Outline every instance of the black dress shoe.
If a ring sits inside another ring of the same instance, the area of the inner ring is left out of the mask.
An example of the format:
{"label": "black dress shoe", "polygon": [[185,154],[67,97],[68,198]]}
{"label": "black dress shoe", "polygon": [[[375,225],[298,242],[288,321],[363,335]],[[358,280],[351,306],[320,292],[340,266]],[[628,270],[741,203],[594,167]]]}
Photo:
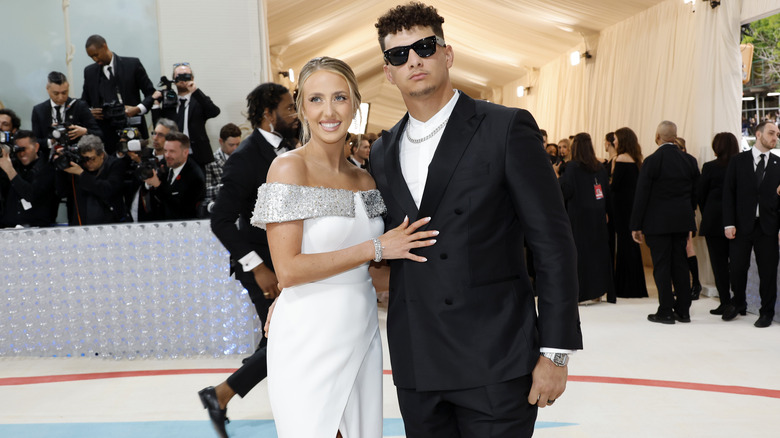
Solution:
{"label": "black dress shoe", "polygon": [[691,290],[691,300],[698,300],[700,296],[700,294],[702,290],[702,286],[700,284],[698,285],[694,285]]}
{"label": "black dress shoe", "polygon": [[686,314],[687,315],[683,315],[676,313],[678,312],[674,312],[673,315],[674,320],[678,322],[685,323],[690,323],[691,321],[690,316]]}
{"label": "black dress shoe", "polygon": [[713,309],[712,309],[708,312],[713,315],[723,315],[725,308],[729,305],[721,303],[717,308]]}
{"label": "black dress shoe", "polygon": [[220,438],[228,438],[225,425],[229,420],[226,415],[226,409],[221,409],[218,400],[215,389],[212,385],[197,392],[205,409],[207,409],[210,419],[215,430]]}
{"label": "black dress shoe", "polygon": [[746,307],[745,305],[738,307],[734,306],[732,303],[723,308],[722,320],[729,321],[735,319],[738,314],[742,315],[746,315]]}
{"label": "black dress shoe", "polygon": [[764,328],[769,327],[772,323],[773,318],[771,316],[767,315],[761,315],[758,320],[754,323],[754,326],[760,328]]}
{"label": "black dress shoe", "polygon": [[665,324],[675,324],[675,320],[674,316],[671,315],[667,316],[663,316],[656,313],[657,314],[649,314],[647,317],[648,321]]}

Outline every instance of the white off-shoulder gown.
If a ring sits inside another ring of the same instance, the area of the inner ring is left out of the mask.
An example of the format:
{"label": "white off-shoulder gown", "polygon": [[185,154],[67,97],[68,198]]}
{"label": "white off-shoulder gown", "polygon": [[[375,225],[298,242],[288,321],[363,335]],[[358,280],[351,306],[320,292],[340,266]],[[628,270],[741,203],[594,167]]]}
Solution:
{"label": "white off-shoulder gown", "polygon": [[[268,344],[268,392],[279,438],[334,438],[339,429],[344,438],[369,438],[382,436],[382,357],[375,293],[366,264],[325,279],[284,289],[277,302],[270,322]],[[384,205],[377,191],[361,192],[333,189],[295,186],[275,183],[261,186],[252,223],[258,227],[267,223],[303,219],[302,254],[329,252],[352,246],[379,236],[383,230],[383,221],[379,216],[384,210]]]}

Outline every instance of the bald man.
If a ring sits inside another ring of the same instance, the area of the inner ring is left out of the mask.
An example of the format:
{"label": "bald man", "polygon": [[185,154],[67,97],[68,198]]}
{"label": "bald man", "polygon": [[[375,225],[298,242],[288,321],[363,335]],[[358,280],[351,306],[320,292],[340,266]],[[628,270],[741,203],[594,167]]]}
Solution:
{"label": "bald man", "polygon": [[676,299],[672,289],[672,283],[677,291],[690,291],[686,249],[688,231],[695,231],[695,200],[693,194],[699,171],[687,158],[674,142],[677,136],[677,126],[669,121],[663,121],[658,125],[655,140],[660,147],[644,161],[638,178],[634,203],[630,223],[633,239],[638,243],[645,241],[650,249],[654,267],[653,274],[658,291],[659,306],[656,313],[648,315],[647,319],[654,323],[673,324],[677,322],[690,322],[691,293],[678,293]]}

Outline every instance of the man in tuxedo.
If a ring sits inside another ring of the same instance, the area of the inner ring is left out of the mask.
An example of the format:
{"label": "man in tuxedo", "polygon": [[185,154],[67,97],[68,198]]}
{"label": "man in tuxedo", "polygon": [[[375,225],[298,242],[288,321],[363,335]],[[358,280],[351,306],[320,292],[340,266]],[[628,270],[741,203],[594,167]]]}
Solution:
{"label": "man in tuxedo", "polygon": [[[287,151],[285,139],[297,137],[298,123],[294,101],[288,89],[276,83],[266,83],[258,86],[247,97],[247,112],[253,131],[228,158],[223,169],[220,189],[211,213],[211,226],[214,233],[230,253],[231,271],[242,284],[256,308],[261,324],[265,323],[270,305],[279,293],[278,282],[274,272],[265,230],[250,225],[259,187],[265,182],[268,169],[275,157]],[[253,355],[244,360],[244,364],[225,381],[214,387],[210,386],[199,391],[199,396],[209,415],[215,429],[221,437],[226,438],[225,424],[227,403],[237,394],[243,397],[267,375],[266,360],[266,337],[262,339]]]}
{"label": "man in tuxedo", "polygon": [[209,163],[215,160],[206,130],[206,120],[219,116],[220,110],[212,101],[195,83],[193,73],[189,63],[179,63],[174,65],[173,78],[178,93],[179,103],[177,108],[160,108],[160,116],[176,121],[180,132],[186,133],[191,140],[191,151],[193,158],[202,169]]}
{"label": "man in tuxedo", "polygon": [[55,220],[58,201],[55,195],[54,184],[54,169],[47,159],[39,158],[38,153],[39,145],[33,132],[26,130],[18,130],[14,139],[14,150],[0,145],[0,197],[4,202],[0,217],[0,227],[14,227],[18,225],[37,227],[51,226]]}
{"label": "man in tuxedo", "polygon": [[[87,104],[83,101],[69,97],[69,83],[66,76],[60,72],[53,71],[48,75],[46,88],[49,99],[37,105],[33,108],[31,119],[33,131],[37,137],[40,148],[39,155],[48,159],[50,147],[55,143],[64,144],[76,144],[83,135],[88,134],[102,136],[102,131],[92,115]],[[67,128],[66,132],[53,133],[53,126],[63,126]],[[55,135],[61,135],[58,140],[50,140]]]}
{"label": "man in tuxedo", "polygon": [[[130,213],[134,222],[149,222],[162,220],[163,208],[151,195],[151,186],[144,181],[139,181],[136,170],[132,176],[133,180],[126,199]],[[137,163],[136,167],[142,163],[150,163],[154,161],[158,168],[166,169],[164,148],[165,138],[170,132],[178,132],[177,125],[171,120],[162,118],[158,120],[151,137],[152,147],[142,150],[140,155],[134,152],[127,152],[130,159]]]}
{"label": "man in tuxedo", "polygon": [[132,57],[121,57],[110,50],[104,38],[99,35],[90,35],[85,44],[87,54],[95,63],[87,66],[84,70],[84,81],[82,99],[89,105],[103,132],[106,150],[110,155],[116,151],[119,140],[118,129],[124,128],[119,121],[112,123],[102,109],[104,104],[114,103],[124,107],[127,119],[124,124],[138,128],[143,139],[148,138],[148,130],[144,116],[152,107],[153,101],[161,95],[154,87],[139,59]]}
{"label": "man in tuxedo", "polygon": [[723,218],[725,237],[730,240],[729,248],[731,279],[734,296],[723,312],[722,319],[728,321],[746,313],[746,289],[751,249],[754,253],[760,280],[759,291],[761,299],[760,315],[754,326],[761,328],[771,325],[775,312],[777,293],[778,244],[780,225],[778,218],[779,197],[776,191],[780,183],[780,159],[770,151],[776,147],[779,133],[777,125],[770,121],[763,121],[756,127],[756,142],[751,150],[740,153],[730,160],[724,181],[723,196]]}
{"label": "man in tuxedo", "polygon": [[[414,251],[428,262],[391,261],[388,316],[388,338],[393,374],[407,437],[467,437],[532,436],[537,409],[551,405],[565,391],[568,353],[582,348],[577,295],[576,252],[560,189],[542,144],[542,137],[532,116],[526,111],[475,100],[453,88],[448,72],[453,63],[453,48],[445,43],[442,27],[443,19],[434,8],[416,2],[390,9],[376,24],[387,79],[399,89],[408,111],[401,121],[372,145],[371,158],[373,176],[387,206],[386,228],[395,228],[408,216],[410,221],[431,216],[426,228],[440,231],[436,245]],[[538,314],[523,255],[524,235],[537,257]]]}
{"label": "man in tuxedo", "polygon": [[190,146],[189,138],[185,134],[178,132],[170,132],[165,136],[164,154],[167,170],[166,176],[158,175],[156,170],[152,177],[144,181],[150,188],[150,195],[162,208],[161,220],[185,220],[197,218],[197,210],[205,195],[205,179],[200,167],[188,158]]}
{"label": "man in tuxedo", "polygon": [[[630,221],[633,239],[641,244],[644,239],[650,249],[654,267],[653,274],[658,291],[659,306],[656,313],[648,315],[648,321],[673,325],[676,321],[690,322],[691,297],[686,248],[688,233],[695,230],[695,200],[693,195],[699,174],[698,167],[694,166],[674,142],[677,135],[677,126],[668,120],[658,124],[655,140],[659,148],[644,161],[638,178],[634,203]],[[671,284],[677,292],[676,301]]]}

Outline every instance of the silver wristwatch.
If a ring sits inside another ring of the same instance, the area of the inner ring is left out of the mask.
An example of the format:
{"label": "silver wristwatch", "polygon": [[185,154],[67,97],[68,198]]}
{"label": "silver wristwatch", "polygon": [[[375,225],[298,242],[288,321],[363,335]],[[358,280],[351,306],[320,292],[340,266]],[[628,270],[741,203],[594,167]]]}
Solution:
{"label": "silver wristwatch", "polygon": [[568,353],[556,353],[544,352],[546,353],[541,353],[541,355],[551,360],[556,366],[561,367],[566,366],[568,362]]}

